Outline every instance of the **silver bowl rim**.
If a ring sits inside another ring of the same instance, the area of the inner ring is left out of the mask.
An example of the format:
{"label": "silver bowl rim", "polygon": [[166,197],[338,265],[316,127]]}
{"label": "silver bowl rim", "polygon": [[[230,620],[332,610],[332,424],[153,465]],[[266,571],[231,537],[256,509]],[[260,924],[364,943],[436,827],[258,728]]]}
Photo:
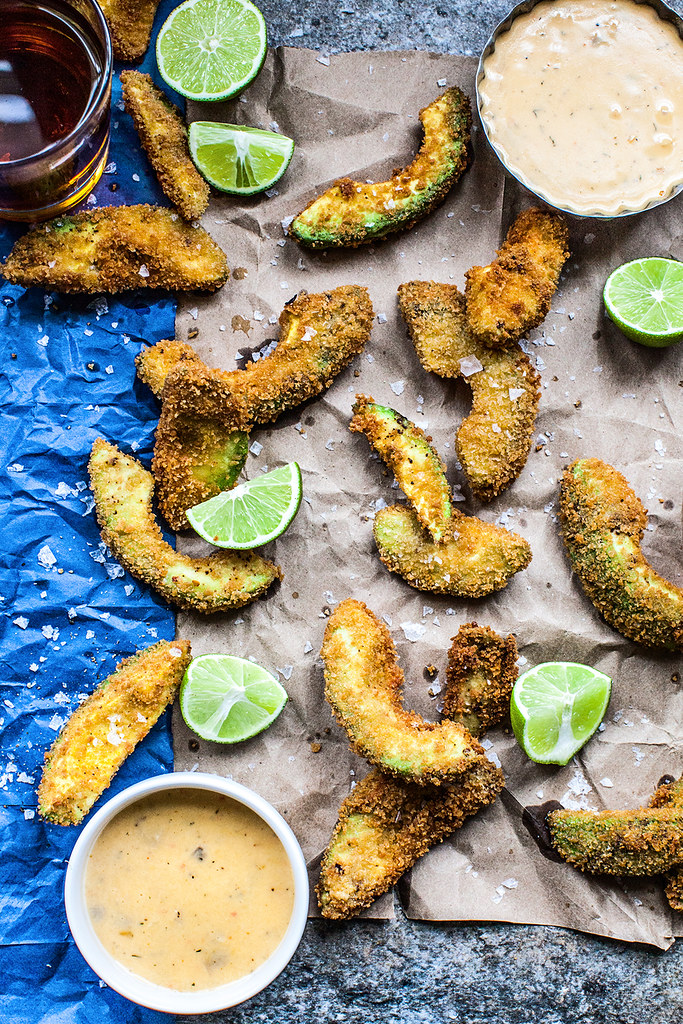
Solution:
{"label": "silver bowl rim", "polygon": [[[639,210],[626,210],[615,214],[581,213],[557,205],[535,190],[507,165],[489,136],[487,127],[481,115],[480,83],[485,76],[483,66],[486,59],[494,50],[499,37],[509,30],[516,18],[533,10],[541,2],[563,2],[563,0],[521,0],[496,26],[489,37],[479,58],[475,81],[476,105],[480,125],[488,144],[504,170],[527,191],[548,206],[561,212],[580,219],[597,220],[609,220],[635,216],[665,204],[683,192],[683,182],[673,188],[666,196],[656,200]],[[662,19],[674,25],[683,42],[683,18],[662,0],[634,0],[634,2],[655,9]]]}

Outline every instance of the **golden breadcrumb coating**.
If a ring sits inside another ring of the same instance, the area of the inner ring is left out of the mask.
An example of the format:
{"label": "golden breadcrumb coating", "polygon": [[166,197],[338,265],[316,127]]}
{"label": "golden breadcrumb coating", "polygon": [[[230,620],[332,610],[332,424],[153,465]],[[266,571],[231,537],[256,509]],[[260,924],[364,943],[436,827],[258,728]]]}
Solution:
{"label": "golden breadcrumb coating", "polygon": [[358,394],[354,406],[350,430],[364,434],[394,474],[399,486],[411,503],[420,522],[437,544],[453,534],[454,513],[451,502],[451,491],[445,473],[445,465],[428,438],[420,428],[391,408],[377,404],[372,398]]}
{"label": "golden breadcrumb coating", "polygon": [[453,721],[459,722],[477,739],[488,729],[502,721],[508,715],[512,689],[518,674],[517,667],[518,650],[513,636],[501,637],[489,627],[472,622],[461,626],[449,649],[446,682],[443,699],[443,715]]}
{"label": "golden breadcrumb coating", "polygon": [[452,87],[418,113],[424,129],[424,140],[418,153],[410,165],[394,174],[387,182],[371,183],[342,178],[309,204],[291,223],[289,231],[301,243],[314,248],[326,248],[336,246],[356,246],[380,239],[393,232],[410,228],[441,202],[468,166],[471,117],[469,100],[458,87]]}
{"label": "golden breadcrumb coating", "polygon": [[531,559],[531,548],[525,539],[499,526],[487,523],[454,510],[454,533],[451,539],[436,545],[421,527],[413,510],[400,504],[381,509],[376,514],[373,531],[380,558],[390,571],[398,573],[405,581],[418,590],[471,598],[483,597],[506,586],[514,574],[527,567]]}
{"label": "golden breadcrumb coating", "polygon": [[120,60],[133,61],[143,56],[149,44],[155,14],[160,0],[100,0],[100,5],[107,21],[111,35],[114,56]]}
{"label": "golden breadcrumb coating", "polygon": [[640,876],[656,875],[683,863],[683,806],[671,805],[622,811],[557,810],[548,814],[547,821],[554,848],[569,863],[589,873]]}
{"label": "golden breadcrumb coating", "polygon": [[429,723],[413,712],[406,711],[400,702],[404,676],[397,662],[397,655],[386,626],[361,602],[348,598],[339,604],[328,621],[321,653],[324,666],[325,694],[340,724],[344,727],[355,750],[387,773],[413,782],[441,784],[453,780],[474,763],[481,760],[484,751],[462,726],[446,721],[439,724]]}
{"label": "golden breadcrumb coating", "polygon": [[[668,806],[683,806],[683,777],[667,783],[659,785],[649,802],[649,806],[653,808]],[[672,909],[678,912],[683,912],[683,867],[677,867],[668,872],[665,878],[665,894]]]}
{"label": "golden breadcrumb coating", "polygon": [[140,205],[101,208],[72,215],[64,215],[35,227],[17,240],[4,265],[3,272],[8,281],[27,287],[36,285],[61,292],[117,292],[145,287],[172,290],[215,290],[227,280],[229,272],[225,255],[203,228],[186,223],[174,210],[144,204]]}
{"label": "golden breadcrumb coating", "polygon": [[473,401],[471,412],[463,421],[456,434],[456,451],[471,490],[478,499],[488,501],[505,489],[520,473],[528,458],[540,395],[540,379],[527,357],[518,346],[505,350],[492,351],[474,337],[467,322],[464,297],[454,285],[412,281],[401,285],[398,290],[399,305],[418,356],[424,368],[445,378],[464,379],[471,389]]}
{"label": "golden breadcrumb coating", "polygon": [[176,694],[191,658],[189,642],[182,640],[159,642],[124,660],[70,716],[48,753],[38,789],[38,811],[43,818],[60,825],[76,824],[81,821],[111,782],[112,778],[135,747],[147,734]]}
{"label": "golden breadcrumb coating", "polygon": [[142,144],[164,192],[186,220],[191,221],[199,218],[208,206],[210,192],[208,184],[195,167],[190,155],[187,131],[182,115],[176,107],[154,83],[149,75],[133,70],[127,70],[120,73],[123,98],[127,112],[131,115]]}
{"label": "golden breadcrumb coating", "polygon": [[579,578],[587,595],[608,624],[628,638],[649,647],[683,652],[683,590],[657,574],[642,554],[640,545],[647,522],[646,511],[622,474],[600,459],[577,459],[563,474],[560,492],[560,520],[563,537],[572,568]]}
{"label": "golden breadcrumb coating", "polygon": [[513,344],[543,321],[548,312],[564,264],[569,255],[567,225],[561,216],[532,207],[522,212],[511,227],[496,259],[486,267],[475,266],[468,271],[465,295],[468,322],[473,333],[486,345],[497,348]]}
{"label": "golden breadcrumb coating", "polygon": [[168,338],[142,350],[135,358],[136,371],[139,378],[148,385],[156,397],[160,398],[167,377],[173,368],[182,361],[189,361],[202,362],[191,344]]}
{"label": "golden breadcrumb coating", "polygon": [[175,551],[163,538],[151,508],[154,487],[153,478],[137,461],[99,438],[94,443],[88,467],[95,501],[95,510],[103,539],[119,562],[136,578],[148,584],[173,605],[206,614],[237,608],[254,600],[282,575],[280,568],[252,553],[222,551],[203,558],[193,558]]}

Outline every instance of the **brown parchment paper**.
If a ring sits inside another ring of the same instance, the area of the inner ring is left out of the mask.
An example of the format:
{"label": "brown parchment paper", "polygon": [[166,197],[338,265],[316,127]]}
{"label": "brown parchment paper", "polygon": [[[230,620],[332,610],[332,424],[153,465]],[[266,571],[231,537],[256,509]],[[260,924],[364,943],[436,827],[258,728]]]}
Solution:
{"label": "brown parchment paper", "polygon": [[[608,271],[627,259],[680,249],[681,199],[637,217],[608,222],[575,219],[571,222],[572,254],[547,320],[524,344],[541,373],[543,390],[532,453],[518,481],[486,507],[471,499],[454,453],[454,432],[469,408],[469,388],[426,374],[415,355],[396,307],[396,286],[414,278],[463,284],[465,269],[491,259],[512,218],[530,199],[502,170],[475,129],[475,162],[441,207],[411,231],[371,247],[324,253],[307,252],[286,236],[286,224],[315,194],[340,175],[381,181],[410,160],[420,141],[417,112],[447,85],[458,84],[474,98],[474,59],[425,53],[368,52],[322,56],[310,50],[282,49],[271,52],[257,81],[236,102],[208,108],[189,104],[188,119],[219,119],[280,130],[297,141],[292,164],[270,195],[247,201],[215,196],[202,223],[227,252],[234,276],[216,296],[183,298],[178,307],[177,336],[191,341],[208,364],[230,369],[277,335],[276,320],[285,302],[302,289],[317,291],[345,283],[361,283],[370,289],[376,316],[370,344],[325,395],[253,434],[247,477],[296,458],[303,471],[305,501],[288,532],[263,552],[283,566],[284,583],[268,597],[232,615],[207,618],[179,614],[178,632],[191,640],[194,654],[218,650],[253,658],[279,675],[291,696],[287,708],[268,732],[232,750],[198,741],[175,715],[175,767],[216,771],[247,784],[271,800],[290,822],[305,852],[313,882],[340,803],[368,767],[352,754],[324,699],[320,647],[327,616],[347,596],[362,599],[389,624],[406,677],[406,704],[430,717],[437,717],[440,682],[426,679],[425,666],[435,664],[443,680],[449,643],[460,624],[473,620],[516,635],[522,668],[548,659],[586,662],[613,676],[615,686],[603,729],[565,769],[530,764],[508,732],[492,730],[489,754],[503,765],[508,785],[498,801],[426,857],[402,880],[397,892],[409,917],[427,920],[493,920],[557,925],[666,948],[683,926],[674,920],[657,881],[596,880],[545,858],[522,823],[522,808],[556,798],[568,807],[627,807],[645,803],[661,775],[683,771],[683,696],[677,681],[678,658],[645,652],[603,624],[569,571],[556,521],[558,484],[563,466],[578,456],[598,456],[623,471],[650,511],[644,550],[657,569],[681,585],[682,346],[656,352],[626,341],[603,316],[600,295]],[[373,547],[372,520],[377,508],[401,499],[364,438],[347,430],[356,391],[392,406],[430,432],[465,500],[457,507],[514,529],[530,540],[534,560],[504,590],[481,601],[465,601],[418,593],[382,566]],[[367,915],[390,918],[394,903],[387,895]],[[201,541],[181,537],[184,550],[204,551]]]}

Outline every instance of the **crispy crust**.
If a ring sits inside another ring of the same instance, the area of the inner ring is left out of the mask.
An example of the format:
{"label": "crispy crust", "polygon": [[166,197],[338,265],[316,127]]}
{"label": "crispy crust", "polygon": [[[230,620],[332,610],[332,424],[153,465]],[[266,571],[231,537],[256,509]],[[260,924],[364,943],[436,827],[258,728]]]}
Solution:
{"label": "crispy crust", "polygon": [[164,540],[152,512],[153,478],[139,463],[102,439],[97,439],[93,447],[88,467],[95,501],[95,508],[103,539],[119,562],[136,578],[148,584],[173,605],[206,614],[237,608],[254,600],[283,575],[278,567],[254,554],[224,551],[202,558],[192,558],[177,552]]}
{"label": "crispy crust", "polygon": [[[470,330],[465,313],[465,299],[456,286],[411,280],[398,288],[399,306],[419,358],[424,368],[446,378],[463,378],[472,390],[473,403],[471,411],[463,421],[456,435],[456,450],[471,490],[478,499],[488,501],[505,489],[520,473],[528,458],[540,395],[540,379],[526,355],[516,346],[507,350],[493,351],[477,340]],[[481,369],[465,376],[460,363],[468,357],[480,363]]]}
{"label": "crispy crust", "polygon": [[471,330],[485,344],[494,348],[505,347],[515,343],[530,330],[540,324],[547,314],[564,264],[569,255],[567,225],[561,216],[532,207],[522,212],[511,227],[496,259],[486,267],[475,266],[467,272],[466,297],[467,316]]}
{"label": "crispy crust", "polygon": [[372,398],[358,394],[353,409],[354,415],[350,423],[350,430],[363,434],[393,472],[402,490],[411,503],[420,522],[437,544],[453,535],[454,517],[445,465],[428,438],[420,428],[391,408],[376,404]]}
{"label": "crispy crust", "polygon": [[36,285],[64,292],[116,292],[146,287],[173,290],[215,290],[227,280],[229,273],[225,255],[202,227],[187,224],[172,209],[143,205],[106,207],[62,217],[37,226],[17,240],[3,267],[6,280],[28,287]]}
{"label": "crispy crust", "polygon": [[160,399],[166,379],[171,371],[182,361],[202,362],[190,344],[175,339],[167,339],[159,342],[142,350],[135,358],[135,362],[138,378],[150,387],[156,397]]}
{"label": "crispy crust", "polygon": [[123,98],[127,111],[131,116],[145,151],[165,194],[175,205],[185,219],[191,221],[199,218],[208,206],[210,192],[208,184],[198,172],[191,159],[185,123],[178,109],[153,82],[150,76],[134,70],[122,71],[120,77],[123,88]]}
{"label": "crispy crust", "polygon": [[588,873],[640,876],[649,876],[664,872],[683,862],[683,807],[672,805],[664,807],[619,811],[560,810],[551,812],[546,818],[554,848],[567,862]]}
{"label": "crispy crust", "polygon": [[454,536],[449,540],[436,546],[421,527],[413,510],[401,505],[394,505],[382,509],[376,514],[373,531],[380,557],[389,570],[397,573],[409,584],[419,590],[470,598],[483,597],[506,586],[514,574],[527,567],[531,559],[531,548],[525,539],[497,525],[485,523],[476,517],[468,517],[454,509]]}
{"label": "crispy crust", "polygon": [[129,61],[138,59],[144,54],[148,47],[155,15],[159,0],[100,0],[100,5],[107,21],[112,38],[113,53],[116,58]]}
{"label": "crispy crust", "polygon": [[147,734],[175,695],[191,658],[190,644],[183,640],[159,642],[122,661],[117,667],[72,714],[47,754],[41,781],[38,788],[38,811],[43,818],[61,826],[79,823],[110,783],[115,774],[140,740]]}
{"label": "crispy crust", "polygon": [[640,545],[646,523],[646,511],[623,475],[606,463],[593,458],[576,460],[563,474],[560,492],[560,518],[563,537],[572,568],[579,578],[587,595],[608,624],[633,641],[651,647],[683,651],[683,591],[656,573],[643,556]]}
{"label": "crispy crust", "polygon": [[324,665],[325,694],[337,719],[346,731],[354,750],[387,773],[409,781],[439,785],[453,781],[472,765],[481,761],[483,750],[462,726],[447,721],[437,724],[427,722],[415,713],[404,710],[401,701],[403,677],[388,630],[363,603],[348,598],[337,607],[328,621],[321,653]]}
{"label": "crispy crust", "polygon": [[313,248],[325,248],[337,246],[353,247],[380,239],[393,232],[410,228],[442,201],[468,166],[471,117],[469,99],[456,87],[452,87],[418,113],[424,129],[424,140],[418,153],[410,165],[394,174],[388,181],[372,184],[345,178],[338,180],[325,192],[310,203],[290,224],[290,233],[302,243]]}
{"label": "crispy crust", "polygon": [[501,637],[489,627],[472,622],[461,626],[450,647],[443,703],[444,716],[465,726],[472,735],[478,738],[488,729],[502,721],[508,714],[512,689],[518,674],[517,667],[518,650],[513,636]]}

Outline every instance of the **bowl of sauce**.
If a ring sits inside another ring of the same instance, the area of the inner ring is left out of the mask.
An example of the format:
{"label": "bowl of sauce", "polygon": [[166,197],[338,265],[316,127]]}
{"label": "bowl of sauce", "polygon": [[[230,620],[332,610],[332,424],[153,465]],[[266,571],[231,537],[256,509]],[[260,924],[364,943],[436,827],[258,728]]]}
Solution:
{"label": "bowl of sauce", "polygon": [[168,1013],[207,1013],[239,1004],[265,988],[288,964],[303,934],[308,912],[308,877],[303,853],[288,824],[268,802],[246,787],[218,776],[193,772],[179,772],[147,779],[118,794],[91,818],[76,842],[66,874],[65,899],[68,922],[77,945],[89,965],[110,987],[138,1004]]}
{"label": "bowl of sauce", "polygon": [[488,140],[506,170],[535,195],[558,209],[579,216],[609,218],[637,213],[667,201],[683,189],[683,20],[661,0],[525,0],[495,29],[482,54],[477,75],[477,100],[481,121]]}

